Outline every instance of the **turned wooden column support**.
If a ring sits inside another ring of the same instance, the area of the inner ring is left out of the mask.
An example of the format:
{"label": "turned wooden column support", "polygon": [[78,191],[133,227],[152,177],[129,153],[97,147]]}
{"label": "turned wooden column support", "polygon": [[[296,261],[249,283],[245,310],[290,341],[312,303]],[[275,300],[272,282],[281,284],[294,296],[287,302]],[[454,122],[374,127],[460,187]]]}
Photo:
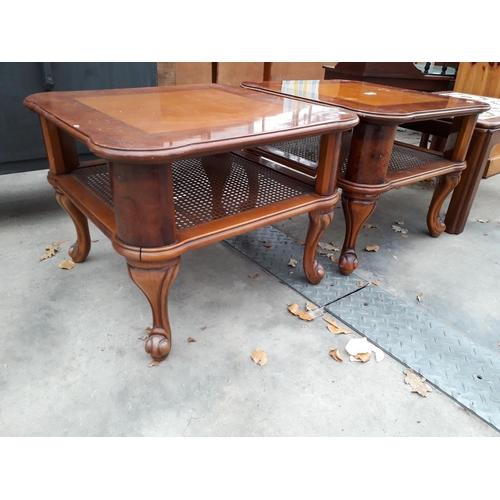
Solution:
{"label": "turned wooden column support", "polygon": [[366,195],[354,195],[343,192],[342,197],[342,203],[346,227],[345,239],[339,260],[339,268],[342,275],[350,275],[359,265],[355,249],[357,238],[362,225],[366,222],[375,209],[379,196],[378,194]]}
{"label": "turned wooden column support", "polygon": [[148,329],[148,338],[145,345],[146,352],[150,354],[154,361],[161,362],[168,356],[171,348],[171,329],[168,314],[168,297],[171,287],[180,267],[180,257],[166,262],[160,263],[161,267],[151,267],[147,263],[143,263],[135,261],[127,260],[129,274],[134,283],[138,286],[148,299],[151,307],[153,320],[152,327]]}
{"label": "turned wooden column support", "polygon": [[319,210],[309,212],[309,218],[310,222],[306,239],[304,252],[303,265],[304,272],[311,283],[316,285],[323,279],[325,272],[321,264],[316,261],[316,254],[317,246],[323,234],[330,224],[334,216],[334,209],[325,213]]}
{"label": "turned wooden column support", "polygon": [[91,249],[91,241],[87,217],[78,209],[66,195],[54,187],[56,199],[60,205],[72,219],[77,233],[77,240],[69,249],[68,253],[75,263],[80,263],[85,261]]}
{"label": "turned wooden column support", "polygon": [[445,231],[446,227],[440,217],[440,211],[446,198],[450,194],[460,181],[461,176],[461,172],[453,172],[437,178],[433,195],[427,215],[427,224],[429,232],[432,237],[438,237]]}

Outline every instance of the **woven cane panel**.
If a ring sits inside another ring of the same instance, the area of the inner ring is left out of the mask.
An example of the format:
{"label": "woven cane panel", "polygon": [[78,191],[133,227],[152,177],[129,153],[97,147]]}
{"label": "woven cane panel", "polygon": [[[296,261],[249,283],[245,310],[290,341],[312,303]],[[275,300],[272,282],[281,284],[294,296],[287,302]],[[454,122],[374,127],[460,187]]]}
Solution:
{"label": "woven cane panel", "polygon": [[[232,154],[220,155],[179,161],[172,163],[174,195],[177,229],[183,229],[224,217],[285,200],[306,193],[314,192],[314,188],[301,182]],[[106,205],[113,209],[112,195],[107,164],[74,171],[72,175]]]}
{"label": "woven cane panel", "polygon": [[85,186],[98,198],[110,208],[113,208],[113,203],[112,194],[110,186],[109,173],[109,169],[107,164],[99,165],[75,170],[72,174],[79,182]]}
{"label": "woven cane panel", "polygon": [[[388,168],[388,173],[409,170],[422,166],[432,164],[436,162],[441,161],[444,157],[429,152],[417,150],[397,144],[395,144],[391,153]],[[317,164],[319,156],[319,149],[320,137],[314,137],[300,140],[277,143],[269,146],[275,150],[280,150],[286,153],[300,157]],[[345,173],[347,167],[347,163],[350,144],[350,136],[347,134],[343,134],[343,140],[340,167],[340,172]]]}
{"label": "woven cane panel", "polygon": [[221,155],[180,161],[173,164],[174,188],[174,199],[176,211],[177,225],[179,229],[190,227],[206,222],[285,200],[306,193],[313,192],[313,187],[307,185],[232,154]]}

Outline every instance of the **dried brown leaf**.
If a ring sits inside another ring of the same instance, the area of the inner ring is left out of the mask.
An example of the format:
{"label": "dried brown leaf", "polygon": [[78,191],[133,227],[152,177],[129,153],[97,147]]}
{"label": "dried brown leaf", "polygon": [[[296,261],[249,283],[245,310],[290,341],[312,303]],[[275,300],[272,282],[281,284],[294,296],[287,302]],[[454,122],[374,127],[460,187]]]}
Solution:
{"label": "dried brown leaf", "polygon": [[196,340],[194,338],[190,337],[188,338],[188,342],[196,342]]}
{"label": "dried brown leaf", "polygon": [[161,363],[161,361],[151,361],[148,365],[148,367],[152,367],[159,366]]}
{"label": "dried brown leaf", "polygon": [[353,356],[356,359],[360,361],[365,362],[369,361],[371,357],[371,355],[368,351],[367,353],[359,353]]}
{"label": "dried brown leaf", "polygon": [[288,266],[295,267],[296,267],[297,263],[297,260],[293,259],[290,259],[288,263]]}
{"label": "dried brown leaf", "polygon": [[67,242],[69,240],[67,239],[60,241],[55,244],[55,245],[59,247],[61,245]]}
{"label": "dried brown leaf", "polygon": [[334,334],[349,334],[353,332],[349,330],[338,326],[336,322],[333,319],[329,318],[322,318],[329,324],[327,327],[330,332]]}
{"label": "dried brown leaf", "polygon": [[317,309],[318,307],[318,306],[311,302],[306,302],[306,309],[307,311],[311,311]]}
{"label": "dried brown leaf", "polygon": [[56,252],[58,252],[60,249],[58,245],[52,243],[49,247],[46,247],[46,252],[39,258],[39,262],[45,260],[54,256]]}
{"label": "dried brown leaf", "polygon": [[254,274],[256,275],[248,275],[249,278],[253,279],[257,279],[259,276],[259,274]]}
{"label": "dried brown leaf", "polygon": [[296,304],[292,304],[288,306],[289,313],[290,312],[301,319],[306,321],[310,321],[314,319],[311,315],[310,313],[303,311],[300,310],[298,305]]}
{"label": "dried brown leaf", "polygon": [[257,349],[252,353],[251,357],[253,361],[261,366],[264,366],[267,362],[267,356],[265,352],[261,350]]}
{"label": "dried brown leaf", "polygon": [[265,243],[263,246],[267,248],[271,248],[272,246],[272,244]]}
{"label": "dried brown leaf", "polygon": [[375,280],[371,282],[373,285],[378,286],[380,285],[379,281],[377,280]]}
{"label": "dried brown leaf", "polygon": [[358,283],[358,287],[362,287],[364,284],[364,282],[363,281],[359,281]]}
{"label": "dried brown leaf", "polygon": [[342,362],[343,360],[340,354],[338,349],[334,349],[329,351],[329,355],[333,357],[332,358],[339,362]]}
{"label": "dried brown leaf", "polygon": [[406,375],[405,379],[405,383],[411,386],[412,390],[411,392],[416,392],[420,395],[426,397],[426,392],[432,392],[432,387],[425,383],[427,379],[419,377],[412,369],[406,369],[402,372]]}
{"label": "dried brown leaf", "polygon": [[371,251],[376,252],[378,251],[380,247],[376,245],[371,245],[373,246],[366,246],[365,249],[367,251]]}
{"label": "dried brown leaf", "polygon": [[296,239],[295,241],[300,244],[304,245],[305,243],[305,241],[300,239]]}
{"label": "dried brown leaf", "polygon": [[362,227],[366,229],[374,228],[378,228],[378,226],[370,224],[371,223],[365,223]]}
{"label": "dried brown leaf", "polygon": [[319,242],[318,245],[319,249],[320,247],[319,253],[323,253],[320,251],[333,252],[337,252],[340,250],[336,244],[330,243]]}
{"label": "dried brown leaf", "polygon": [[59,264],[59,268],[69,270],[73,269],[75,267],[75,263],[72,261],[64,260]]}

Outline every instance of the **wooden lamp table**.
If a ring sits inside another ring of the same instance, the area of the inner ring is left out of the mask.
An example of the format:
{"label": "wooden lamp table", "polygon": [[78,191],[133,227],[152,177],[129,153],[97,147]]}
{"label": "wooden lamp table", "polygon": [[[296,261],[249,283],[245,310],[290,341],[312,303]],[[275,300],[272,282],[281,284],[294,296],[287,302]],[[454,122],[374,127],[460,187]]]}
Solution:
{"label": "wooden lamp table", "polygon": [[[486,103],[443,95],[415,91],[357,81],[337,80],[316,81],[244,82],[242,87],[282,96],[292,96],[307,102],[336,106],[356,112],[361,122],[352,130],[352,136],[345,134],[345,138],[338,183],[342,191],[342,201],[346,226],[346,232],[339,262],[340,272],[345,275],[352,273],[359,265],[355,249],[357,237],[361,228],[373,211],[381,194],[391,189],[433,177],[438,178],[427,216],[427,225],[431,236],[438,237],[446,228],[438,215],[444,201],[460,180],[461,171],[466,167],[465,158],[478,114],[490,108]],[[395,142],[397,127],[405,123],[453,116],[450,134],[443,152],[437,152],[406,144]],[[307,148],[307,141],[296,141],[285,145],[274,145],[260,148],[263,155],[301,163],[304,171],[314,171],[317,163],[317,144]],[[300,149],[308,149],[311,157],[306,158]]]}
{"label": "wooden lamp table", "polygon": [[[342,133],[358,123],[357,115],[347,111],[223,85],[176,86],[175,87],[44,93],[27,96],[24,105],[39,114],[50,167],[48,179],[55,190],[57,200],[76,225],[77,240],[68,253],[76,263],[84,262],[90,250],[89,219],[110,239],[115,250],[126,259],[130,277],[146,296],[151,306],[153,319],[145,348],[155,361],[163,361],[171,351],[171,335],[167,304],[169,291],[179,268],[181,254],[186,252],[301,213],[309,213],[310,223],[306,240],[303,265],[307,278],[313,283],[319,283],[325,272],[315,259],[317,243],[333,218],[334,206],[339,198],[336,183]],[[313,177],[242,152],[242,149],[284,140],[295,140],[320,135],[320,161]],[[75,140],[86,144],[100,160],[79,164]]]}

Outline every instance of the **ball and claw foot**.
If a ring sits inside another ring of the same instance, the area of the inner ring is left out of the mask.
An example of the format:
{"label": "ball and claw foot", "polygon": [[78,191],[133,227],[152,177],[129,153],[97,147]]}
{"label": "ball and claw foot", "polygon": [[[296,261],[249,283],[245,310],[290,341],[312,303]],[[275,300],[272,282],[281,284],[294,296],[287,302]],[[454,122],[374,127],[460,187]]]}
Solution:
{"label": "ball and claw foot", "polygon": [[169,339],[163,335],[159,334],[151,333],[146,341],[145,348],[146,352],[151,355],[154,361],[159,362],[165,360],[169,353],[171,348],[171,344]]}
{"label": "ball and claw foot", "polygon": [[339,259],[339,269],[341,274],[346,276],[351,274],[359,265],[357,257],[354,252],[346,252],[341,255]]}

